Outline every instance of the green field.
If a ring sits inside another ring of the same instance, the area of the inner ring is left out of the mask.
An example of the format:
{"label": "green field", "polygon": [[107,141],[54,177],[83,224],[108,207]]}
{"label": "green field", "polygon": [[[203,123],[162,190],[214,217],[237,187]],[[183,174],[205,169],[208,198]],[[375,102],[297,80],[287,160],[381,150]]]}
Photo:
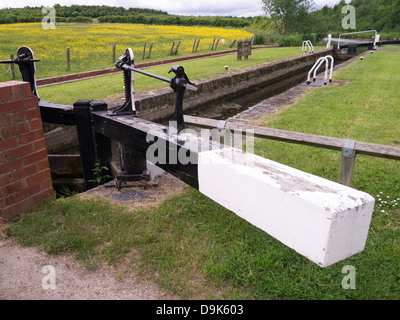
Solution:
{"label": "green field", "polygon": [[[122,263],[139,267],[140,275],[153,279],[169,291],[183,298],[242,299],[277,299],[400,300],[400,272],[399,268],[400,246],[400,165],[398,161],[357,156],[353,186],[376,197],[376,205],[365,250],[349,259],[323,269],[191,188],[186,187],[184,194],[173,196],[156,208],[145,210],[121,208],[104,201],[81,200],[75,197],[51,201],[32,213],[23,215],[10,224],[10,233],[24,245],[36,246],[48,253],[74,252],[75,258],[91,269],[105,262],[117,266]],[[261,118],[258,124],[276,128],[397,146],[400,146],[400,94],[397,87],[400,80],[400,54],[396,52],[378,52],[334,73],[334,81],[343,81],[344,86],[331,86],[312,89],[294,105],[277,114]],[[255,153],[331,180],[337,181],[340,156],[338,152],[258,139],[255,144]],[[344,275],[341,270],[348,265],[356,268],[356,289],[345,290],[342,286]],[[201,60],[205,69],[208,60]]]}
{"label": "green field", "polygon": [[[9,59],[9,55],[16,55],[17,49],[21,46],[28,46],[33,50],[35,57],[41,61],[37,63],[37,79],[59,75],[113,67],[113,44],[116,44],[116,58],[123,54],[128,46],[133,49],[136,63],[146,61],[159,60],[171,57],[170,54],[172,45],[175,41],[175,49],[179,40],[180,43],[176,57],[210,52],[215,38],[220,38],[216,51],[228,50],[233,40],[243,40],[247,38],[251,38],[254,34],[238,29],[233,29],[206,27],[161,26],[134,24],[98,24],[60,23],[56,29],[43,29],[41,23],[27,23],[21,24],[0,25],[0,60]],[[9,80],[10,75],[0,69],[0,81]],[[70,49],[70,70],[67,70],[66,53],[66,48]],[[200,39],[197,52],[192,54],[194,39]],[[153,43],[150,59],[147,59],[150,43]],[[148,46],[143,60],[143,51],[145,42]]]}

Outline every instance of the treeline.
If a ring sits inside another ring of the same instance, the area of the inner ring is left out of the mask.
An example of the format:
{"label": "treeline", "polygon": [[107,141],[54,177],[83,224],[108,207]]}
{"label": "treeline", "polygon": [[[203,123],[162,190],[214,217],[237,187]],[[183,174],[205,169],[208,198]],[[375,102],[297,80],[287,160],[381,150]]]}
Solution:
{"label": "treeline", "polygon": [[[371,30],[378,30],[379,32],[400,31],[400,0],[352,0],[349,4],[355,7],[356,11],[356,31]],[[342,19],[346,14],[342,14],[342,9],[346,4],[345,0],[341,0],[338,4],[332,7],[325,6],[321,9],[310,13],[311,21],[316,24],[318,30],[326,33],[331,32],[343,31],[342,24]]]}
{"label": "treeline", "polygon": [[[251,24],[252,18],[240,18],[228,16],[224,17],[188,16],[171,15],[164,11],[149,9],[132,8],[126,9],[122,7],[76,5],[67,6],[55,5],[56,17],[56,22],[93,22],[95,18],[99,23],[133,23],[163,25],[176,25],[193,26],[197,25],[204,26],[233,27],[245,27]],[[41,22],[45,14],[42,13],[42,7],[26,7],[22,8],[14,8],[0,9],[0,24],[22,23],[29,22]]]}
{"label": "treeline", "polygon": [[98,22],[119,23],[136,23],[143,24],[166,25],[198,26],[205,26],[228,27],[235,27],[240,28],[250,26],[252,19],[250,18],[221,17],[217,16],[217,17],[204,16],[204,17],[187,16],[171,15],[153,15],[135,14],[137,15],[119,16],[105,16],[98,18]]}
{"label": "treeline", "polygon": [[[372,30],[376,30],[380,32],[400,32],[400,0],[352,0],[349,4],[355,7],[356,11],[356,30],[350,29],[349,32],[355,31]],[[291,16],[288,23],[286,31],[287,34],[308,34],[313,33],[326,35],[330,33],[335,34],[342,33],[344,30],[342,26],[342,20],[349,13],[342,13],[342,8],[348,4],[344,0],[337,0],[337,4],[332,6],[325,6],[318,10],[313,10],[310,12],[295,16]],[[251,27],[258,33],[264,30],[270,33],[277,33],[276,22],[274,24],[272,20],[266,17],[257,17],[253,18]]]}
{"label": "treeline", "polygon": [[[119,16],[142,15],[149,15],[153,16],[168,15],[168,13],[161,10],[133,8],[126,9],[122,7],[98,6],[75,5],[67,6],[62,6],[57,3],[54,7],[56,15],[57,22],[93,22],[93,19],[96,19],[107,16]],[[45,15],[42,11],[42,7],[30,7],[28,6],[23,8],[12,8],[0,9],[0,24],[22,23],[27,22],[41,22]]]}

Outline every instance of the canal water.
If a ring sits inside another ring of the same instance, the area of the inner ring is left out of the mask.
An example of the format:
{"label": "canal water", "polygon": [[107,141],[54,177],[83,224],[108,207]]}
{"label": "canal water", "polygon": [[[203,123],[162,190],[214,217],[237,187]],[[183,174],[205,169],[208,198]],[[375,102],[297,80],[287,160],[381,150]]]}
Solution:
{"label": "canal water", "polygon": [[[233,97],[230,99],[224,99],[224,101],[216,101],[212,103],[183,112],[188,115],[213,119],[218,120],[225,120],[251,108],[274,96],[282,93],[306,81],[309,70],[305,72],[295,76],[289,80],[285,80],[286,84],[284,87],[276,86],[278,89],[271,90],[271,86],[267,86],[256,91],[249,92],[238,97]],[[359,47],[356,54],[358,55],[368,50],[366,48]],[[339,65],[347,60],[335,60],[335,66]],[[168,123],[168,121],[163,123]]]}

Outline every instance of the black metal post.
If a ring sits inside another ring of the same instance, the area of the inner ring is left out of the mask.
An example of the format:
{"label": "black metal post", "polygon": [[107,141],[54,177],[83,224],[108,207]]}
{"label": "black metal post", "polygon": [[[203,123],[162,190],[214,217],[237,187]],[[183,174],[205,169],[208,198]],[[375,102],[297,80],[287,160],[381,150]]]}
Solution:
{"label": "black metal post", "polygon": [[37,92],[35,74],[36,70],[35,63],[41,60],[34,59],[34,55],[32,50],[28,47],[20,47],[17,51],[17,58],[13,59],[10,55],[11,60],[0,60],[0,63],[6,63],[11,65],[16,64],[19,66],[19,70],[21,74],[23,81],[30,83],[32,94],[36,96],[40,101],[40,98]]}
{"label": "black metal post", "polygon": [[[183,114],[183,99],[186,88],[186,87],[180,84],[178,84],[175,92],[176,96],[175,107],[174,115],[175,119],[177,122],[177,129],[178,133],[185,129],[185,126]],[[177,80],[178,82],[181,80]]]}
{"label": "black metal post", "polygon": [[177,122],[177,129],[178,133],[185,129],[184,119],[183,114],[183,99],[186,88],[188,85],[194,86],[194,83],[191,83],[184,71],[184,68],[181,66],[172,66],[170,72],[175,72],[175,77],[171,78],[170,85],[176,94],[175,111],[174,115]]}
{"label": "black metal post", "polygon": [[110,168],[111,152],[111,143],[109,139],[101,134],[95,132],[94,124],[92,122],[91,115],[92,111],[103,111],[107,110],[107,106],[103,101],[83,100],[78,100],[73,104],[74,112],[74,117],[77,130],[82,166],[84,176],[85,186],[86,189],[91,189],[97,186],[94,171],[97,162],[100,161],[100,165]]}
{"label": "black metal post", "polygon": [[107,104],[103,101],[99,100],[95,100],[91,102],[90,110],[91,124],[91,129],[94,133],[95,139],[94,138],[95,146],[95,151],[97,155],[96,162],[99,162],[100,166],[108,168],[107,173],[111,175],[111,168],[112,152],[111,139],[100,133],[96,131],[94,121],[92,116],[92,112],[99,111],[107,111]]}

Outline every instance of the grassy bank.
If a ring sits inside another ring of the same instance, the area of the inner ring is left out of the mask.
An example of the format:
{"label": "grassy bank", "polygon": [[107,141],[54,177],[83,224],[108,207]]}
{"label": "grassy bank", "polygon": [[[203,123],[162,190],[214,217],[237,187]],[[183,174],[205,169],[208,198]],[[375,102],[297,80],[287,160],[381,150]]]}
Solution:
{"label": "grassy bank", "polygon": [[[20,243],[37,246],[49,253],[74,252],[77,259],[91,268],[104,261],[113,264],[123,263],[137,267],[141,273],[152,278],[172,292],[179,294],[183,298],[276,299],[400,299],[400,274],[398,266],[400,253],[400,167],[397,161],[358,156],[353,185],[373,195],[377,201],[365,250],[361,253],[327,268],[323,269],[191,188],[187,187],[184,193],[170,198],[154,209],[131,211],[114,206],[103,200],[81,200],[75,197],[53,201],[11,223],[10,232]],[[399,108],[400,97],[397,88],[400,78],[400,55],[396,52],[383,52],[373,54],[335,73],[334,81],[340,80],[346,85],[314,88],[294,105],[278,114],[265,117],[258,123],[269,127],[391,145],[400,145]],[[337,181],[340,154],[336,152],[258,139],[255,144],[255,153],[320,176]],[[342,268],[348,264],[356,268],[356,290],[345,290],[342,286],[343,277]]]}

